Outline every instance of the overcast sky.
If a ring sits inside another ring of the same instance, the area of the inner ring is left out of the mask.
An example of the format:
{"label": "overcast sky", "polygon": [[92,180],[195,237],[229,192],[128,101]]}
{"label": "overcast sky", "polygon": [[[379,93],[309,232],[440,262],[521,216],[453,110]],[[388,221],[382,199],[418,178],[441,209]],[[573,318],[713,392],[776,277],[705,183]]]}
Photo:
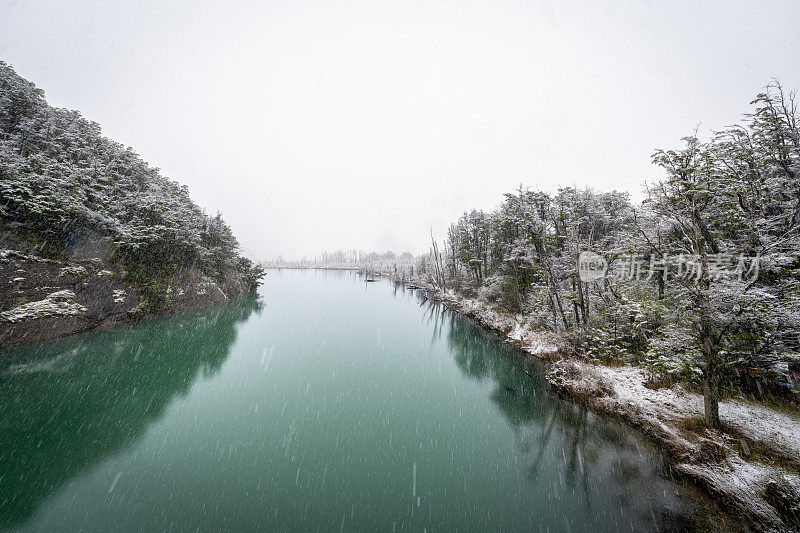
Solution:
{"label": "overcast sky", "polygon": [[253,258],[313,256],[318,251],[353,248],[421,252],[427,250],[430,228],[439,236],[465,209],[491,209],[520,184],[552,191],[563,184],[625,190],[640,199],[643,181],[660,176],[649,160],[656,147],[670,147],[699,125],[701,134],[735,121],[760,89],[775,76],[787,87],[800,87],[800,2],[721,1],[717,2],[411,1],[164,2],[129,1],[31,2],[0,0],[0,58],[44,90],[51,105],[75,109],[102,125],[105,135],[132,147],[171,178],[189,186],[193,198],[210,212],[221,211]]}

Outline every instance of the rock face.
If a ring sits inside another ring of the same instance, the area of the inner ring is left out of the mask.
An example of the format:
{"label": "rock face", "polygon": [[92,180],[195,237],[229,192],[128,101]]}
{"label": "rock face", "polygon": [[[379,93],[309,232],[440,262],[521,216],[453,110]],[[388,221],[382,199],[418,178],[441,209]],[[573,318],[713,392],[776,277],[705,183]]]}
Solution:
{"label": "rock face", "polygon": [[[86,253],[73,253],[68,259],[60,260],[48,259],[31,252],[11,249],[0,249],[0,349],[44,341],[79,332],[131,322],[153,314],[142,311],[139,291],[125,280],[125,270],[121,265],[109,262],[99,253],[94,257],[88,257]],[[193,268],[178,272],[166,286],[166,304],[156,315],[171,314],[225,303],[248,292],[249,288],[236,273],[231,273],[221,285]],[[90,247],[87,253],[98,252],[97,248]]]}

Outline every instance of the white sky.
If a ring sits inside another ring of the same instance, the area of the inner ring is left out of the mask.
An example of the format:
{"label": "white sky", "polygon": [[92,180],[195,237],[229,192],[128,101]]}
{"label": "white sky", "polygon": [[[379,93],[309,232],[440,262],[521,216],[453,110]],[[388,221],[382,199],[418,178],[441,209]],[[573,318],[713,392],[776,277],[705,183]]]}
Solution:
{"label": "white sky", "polygon": [[649,159],[655,148],[674,146],[698,124],[702,133],[734,122],[761,88],[775,76],[787,87],[800,87],[800,1],[762,2],[724,0],[713,2],[420,1],[162,2],[137,1],[19,2],[0,0],[0,58],[46,91],[50,104],[75,109],[101,124],[105,135],[133,147],[149,162],[190,188],[193,198],[210,212],[221,211],[253,258],[313,256],[318,251],[353,248],[421,252],[427,250],[430,228],[439,236],[465,209],[491,209],[520,184],[554,191],[561,184],[627,190],[640,199],[643,180],[659,176]]}

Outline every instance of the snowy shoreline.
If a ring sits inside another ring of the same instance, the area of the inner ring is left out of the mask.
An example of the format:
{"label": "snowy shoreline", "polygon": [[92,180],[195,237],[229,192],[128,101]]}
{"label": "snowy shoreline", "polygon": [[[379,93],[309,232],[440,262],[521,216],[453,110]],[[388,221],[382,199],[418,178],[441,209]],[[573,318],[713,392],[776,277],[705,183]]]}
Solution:
{"label": "snowy shoreline", "polygon": [[503,340],[530,355],[551,363],[546,379],[555,390],[599,413],[615,417],[640,431],[664,453],[675,472],[702,488],[723,507],[745,519],[751,529],[759,531],[797,531],[800,524],[800,417],[740,398],[720,401],[723,431],[709,430],[702,425],[703,400],[700,394],[688,390],[681,384],[658,388],[646,388],[647,378],[643,369],[630,366],[612,367],[580,360],[566,355],[562,340],[553,333],[538,331],[528,326],[523,317],[497,308],[486,302],[448,290],[443,292],[423,282],[400,279],[391,273],[375,273],[395,282],[424,288],[428,297],[440,302],[452,310],[473,319],[484,328],[502,335]]}

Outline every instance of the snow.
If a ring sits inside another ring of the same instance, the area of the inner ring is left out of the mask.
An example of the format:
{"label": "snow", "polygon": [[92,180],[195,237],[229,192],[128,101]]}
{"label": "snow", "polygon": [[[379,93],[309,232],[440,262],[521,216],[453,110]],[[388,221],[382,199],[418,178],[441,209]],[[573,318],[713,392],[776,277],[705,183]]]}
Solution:
{"label": "snow", "polygon": [[[705,429],[691,430],[686,423],[703,417],[703,400],[701,395],[686,390],[680,385],[656,389],[646,388],[647,377],[642,369],[631,367],[608,367],[571,360],[563,360],[553,365],[547,377],[554,386],[588,402],[595,409],[619,416],[641,429],[664,448],[677,462],[676,469],[708,488],[710,492],[722,496],[724,502],[776,529],[786,527],[781,514],[774,505],[776,499],[795,505],[800,501],[800,477],[771,462],[746,461],[737,448],[738,438],[729,434]],[[800,458],[800,420],[788,414],[740,399],[720,401],[720,415],[724,427],[733,428],[748,439],[796,464]]]}
{"label": "snow", "polygon": [[[676,420],[703,416],[703,399],[700,394],[689,392],[679,385],[667,388],[651,389],[643,385],[647,380],[645,373],[642,369],[631,367],[609,367],[585,365],[613,386],[617,400],[668,420]],[[787,413],[741,399],[727,399],[719,402],[720,415],[723,424],[732,427],[749,439],[762,444],[787,457],[800,461],[800,419]]]}
{"label": "snow", "polygon": [[529,354],[541,357],[551,356],[560,350],[558,339],[552,334],[542,331],[530,326],[521,315],[515,315],[504,312],[479,299],[469,298],[450,290],[437,295],[441,300],[449,304],[457,310],[476,319],[487,327],[499,331]]}
{"label": "snow", "polygon": [[70,265],[60,269],[59,276],[74,275],[87,275],[87,270],[83,266],[77,265]]}
{"label": "snow", "polygon": [[702,415],[703,401],[700,395],[688,392],[680,386],[666,388],[651,389],[645,386],[647,379],[644,370],[630,366],[620,367],[611,367],[586,365],[612,386],[618,400],[638,407],[649,412],[659,414],[666,418],[689,417]]}
{"label": "snow", "polygon": [[57,263],[57,261],[50,259],[45,258],[35,255],[25,254],[17,250],[9,249],[2,249],[0,252],[0,261],[5,262],[9,261],[9,258],[13,258],[28,261],[42,263]]}
{"label": "snow", "polygon": [[785,530],[785,525],[777,509],[769,502],[774,497],[765,498],[764,494],[768,491],[779,490],[790,498],[797,498],[797,487],[800,482],[800,476],[786,473],[777,468],[761,463],[747,462],[736,456],[730,456],[722,464],[679,464],[677,470],[710,487],[713,492],[724,495],[735,508],[757,518],[762,528],[770,530]]}
{"label": "snow", "polygon": [[85,313],[88,308],[75,302],[75,293],[70,290],[62,290],[57,292],[52,293],[42,300],[25,303],[10,310],[0,313],[0,319],[13,323],[49,317],[59,317],[76,316]]}
{"label": "snow", "polygon": [[733,427],[753,440],[763,444],[787,457],[791,457],[800,462],[800,419],[787,413],[742,400],[734,400],[720,402],[720,414],[723,421]]}
{"label": "snow", "polygon": [[113,291],[113,298],[115,303],[122,303],[124,302],[127,295],[126,291],[121,289],[117,289]]}

